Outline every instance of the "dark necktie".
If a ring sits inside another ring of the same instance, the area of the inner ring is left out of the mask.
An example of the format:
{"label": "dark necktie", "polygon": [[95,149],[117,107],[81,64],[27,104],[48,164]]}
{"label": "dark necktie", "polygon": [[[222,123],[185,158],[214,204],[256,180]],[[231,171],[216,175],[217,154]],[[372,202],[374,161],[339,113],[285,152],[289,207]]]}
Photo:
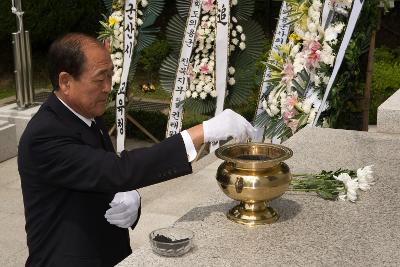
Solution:
{"label": "dark necktie", "polygon": [[91,125],[90,127],[92,131],[93,131],[100,141],[103,148],[105,149],[106,147],[105,148],[105,143],[103,133],[102,131],[98,126],[95,121],[92,121]]}

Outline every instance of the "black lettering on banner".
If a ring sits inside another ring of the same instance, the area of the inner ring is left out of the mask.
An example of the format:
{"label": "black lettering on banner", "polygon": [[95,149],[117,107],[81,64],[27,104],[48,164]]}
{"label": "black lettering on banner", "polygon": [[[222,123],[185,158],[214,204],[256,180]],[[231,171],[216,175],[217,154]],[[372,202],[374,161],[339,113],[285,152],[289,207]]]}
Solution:
{"label": "black lettering on banner", "polygon": [[223,25],[226,25],[227,23],[227,21],[226,8],[224,3],[222,6],[222,8],[218,9],[218,18],[217,22]]}
{"label": "black lettering on banner", "polygon": [[170,126],[173,128],[178,129],[178,121],[174,121],[170,123]]}
{"label": "black lettering on banner", "polygon": [[136,8],[134,8],[132,3],[129,3],[128,6],[127,10],[126,8],[125,11],[128,15],[127,16],[131,21],[133,18],[132,13],[136,13]]}
{"label": "black lettering on banner", "polygon": [[119,118],[118,120],[117,118],[117,125],[119,129],[121,136],[124,132],[124,127],[123,129],[124,125],[124,121],[123,118]]}

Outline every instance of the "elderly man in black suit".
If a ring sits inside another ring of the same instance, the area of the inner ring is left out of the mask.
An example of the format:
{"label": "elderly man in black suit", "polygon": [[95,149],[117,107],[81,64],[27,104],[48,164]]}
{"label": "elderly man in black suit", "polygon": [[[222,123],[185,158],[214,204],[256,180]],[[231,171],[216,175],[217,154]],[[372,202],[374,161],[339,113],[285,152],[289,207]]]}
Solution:
{"label": "elderly man in black suit", "polygon": [[29,123],[20,141],[18,161],[25,211],[27,239],[29,255],[25,266],[54,266],[58,267],[101,266],[114,266],[131,253],[128,228],[134,228],[140,216],[140,197],[135,189],[154,184],[191,173],[191,163],[203,142],[222,140],[232,137],[242,140],[254,134],[254,129],[244,118],[230,110],[226,110],[215,117],[149,148],[137,149],[116,154],[100,116],[104,113],[113,75],[113,65],[108,52],[95,38],[80,33],[73,33],[63,36],[54,42],[49,51],[49,72],[54,91]]}

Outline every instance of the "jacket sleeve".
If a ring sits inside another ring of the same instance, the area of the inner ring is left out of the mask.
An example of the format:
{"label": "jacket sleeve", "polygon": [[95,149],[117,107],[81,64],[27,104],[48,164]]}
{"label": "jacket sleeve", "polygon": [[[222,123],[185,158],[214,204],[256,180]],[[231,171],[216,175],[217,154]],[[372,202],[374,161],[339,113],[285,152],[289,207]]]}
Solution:
{"label": "jacket sleeve", "polygon": [[88,191],[107,192],[114,193],[136,189],[154,184],[191,173],[192,171],[191,165],[188,161],[184,143],[180,134],[178,134],[148,148],[142,148],[129,151],[123,151],[120,156],[112,152],[108,152],[101,149],[96,149],[86,144],[81,143],[71,136],[45,138],[45,137],[32,139],[30,146],[31,157],[38,175],[43,182],[72,189]]}

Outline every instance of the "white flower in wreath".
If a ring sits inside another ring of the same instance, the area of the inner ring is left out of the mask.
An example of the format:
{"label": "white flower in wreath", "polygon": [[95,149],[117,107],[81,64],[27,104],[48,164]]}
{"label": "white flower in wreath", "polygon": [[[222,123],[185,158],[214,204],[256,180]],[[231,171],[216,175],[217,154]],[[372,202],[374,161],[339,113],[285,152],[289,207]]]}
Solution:
{"label": "white flower in wreath", "polygon": [[339,22],[335,24],[334,27],[334,28],[337,33],[341,33],[345,26],[345,24],[341,22]]}
{"label": "white flower in wreath", "polygon": [[316,8],[314,9],[319,10],[322,6],[322,5],[321,1],[317,0],[314,0],[312,3],[313,8]]}
{"label": "white flower in wreath", "polygon": [[231,79],[230,77],[228,81],[229,85],[233,86],[234,85],[235,85],[236,82],[234,78],[232,76]]}
{"label": "white flower in wreath", "polygon": [[280,111],[278,107],[274,105],[271,105],[270,108],[272,115],[274,116],[280,113]]}
{"label": "white flower in wreath", "polygon": [[206,92],[202,91],[200,94],[200,98],[204,100],[206,98],[207,94]]}
{"label": "white flower in wreath", "polygon": [[232,6],[234,6],[238,4],[238,0],[232,0],[231,2]]}
{"label": "white flower in wreath", "polygon": [[235,50],[235,46],[231,44],[230,46],[230,50],[231,52]]}
{"label": "white flower in wreath", "polygon": [[243,43],[246,39],[246,35],[242,33],[240,37],[241,41],[243,41]]}
{"label": "white flower in wreath", "polygon": [[240,49],[243,50],[247,47],[246,46],[244,42],[241,42],[239,46]]}
{"label": "white flower in wreath", "polygon": [[348,11],[343,8],[339,7],[336,7],[335,10],[336,12],[344,16],[347,16],[348,15]]}
{"label": "white flower in wreath", "polygon": [[231,67],[228,68],[228,71],[230,75],[234,75],[235,73],[235,68],[231,66]]}
{"label": "white flower in wreath", "polygon": [[237,17],[232,16],[231,20],[235,23],[237,23],[238,22],[236,18]]}
{"label": "white flower in wreath", "polygon": [[209,22],[210,21],[212,23],[214,23],[216,21],[216,17],[214,16],[210,16]]}
{"label": "white flower in wreath", "polygon": [[186,98],[190,98],[192,93],[191,92],[190,90],[186,90],[185,94]]}
{"label": "white flower in wreath", "polygon": [[236,37],[237,36],[237,32],[234,30],[233,29],[231,33],[232,37]]}
{"label": "white flower in wreath", "polygon": [[216,96],[217,98],[217,91],[216,90],[212,90],[210,94],[211,96],[215,98]]}
{"label": "white flower in wreath", "polygon": [[316,33],[317,31],[317,26],[313,21],[312,23],[309,19],[308,24],[308,30],[312,33]]}
{"label": "white flower in wreath", "polygon": [[211,83],[207,83],[204,87],[204,91],[207,93],[211,93],[211,92],[213,88],[213,84]]}
{"label": "white flower in wreath", "polygon": [[197,98],[198,97],[198,93],[195,91],[196,92],[192,92],[191,97],[193,98]]}
{"label": "white flower in wreath", "polygon": [[267,101],[264,99],[262,102],[262,106],[264,110],[267,110],[268,106]]}
{"label": "white flower in wreath", "polygon": [[243,30],[242,26],[238,25],[237,24],[236,29],[238,33],[242,33],[243,31]]}
{"label": "white flower in wreath", "polygon": [[144,8],[148,5],[148,1],[146,0],[142,0],[141,3],[142,7]]}
{"label": "white flower in wreath", "polygon": [[136,22],[138,26],[141,26],[143,23],[143,21],[139,18],[138,17]]}
{"label": "white flower in wreath", "polygon": [[330,77],[328,76],[324,76],[322,79],[323,83],[327,85],[329,81]]}
{"label": "white flower in wreath", "polygon": [[238,45],[239,41],[237,38],[233,38],[235,39],[231,39],[233,40],[231,41],[235,46]]}

